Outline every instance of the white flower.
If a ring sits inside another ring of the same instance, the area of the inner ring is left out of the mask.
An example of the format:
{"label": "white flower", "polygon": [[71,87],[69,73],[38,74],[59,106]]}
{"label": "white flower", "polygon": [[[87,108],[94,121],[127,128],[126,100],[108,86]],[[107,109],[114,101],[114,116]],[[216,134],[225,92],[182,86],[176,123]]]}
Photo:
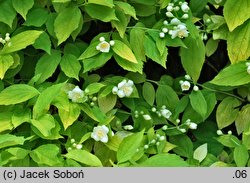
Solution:
{"label": "white flower", "polygon": [[195,85],[193,88],[194,91],[198,91],[199,89],[199,87]]}
{"label": "white flower", "polygon": [[151,111],[154,112],[156,112],[157,109],[154,107],[152,107]]}
{"label": "white flower", "polygon": [[99,40],[101,42],[105,41],[105,38],[104,37],[100,37]]}
{"label": "white flower", "polygon": [[165,139],[165,137],[164,136],[160,136],[159,140],[162,141],[166,140]]}
{"label": "white flower", "polygon": [[94,127],[92,134],[91,132],[91,137],[96,141],[100,141],[104,143],[107,143],[108,141],[108,137],[107,135],[109,131],[108,127],[107,127],[104,125],[100,126]]}
{"label": "white flower", "polygon": [[174,25],[179,25],[181,22],[178,18],[174,18],[169,22]]}
{"label": "white flower", "polygon": [[166,125],[165,124],[162,128],[162,130],[167,130],[168,126]]}
{"label": "white flower", "polygon": [[174,6],[174,11],[179,11],[180,9],[179,5],[178,7],[177,5],[175,8]]}
{"label": "white flower", "polygon": [[152,119],[150,115],[146,114],[142,116],[144,117],[143,118],[147,121]]}
{"label": "white flower", "polygon": [[230,131],[229,129],[228,134],[231,135],[232,133],[231,129]]}
{"label": "white flower", "polygon": [[174,17],[174,15],[170,12],[166,12],[166,16],[169,17]]}
{"label": "white flower", "polygon": [[197,124],[192,122],[189,124],[189,128],[192,129],[197,129]]}
{"label": "white flower", "polygon": [[72,144],[75,143],[75,139],[71,139],[71,142]]}
{"label": "white flower", "polygon": [[184,2],[181,4],[181,8],[183,12],[188,12],[189,8],[189,7],[187,2]]}
{"label": "white flower", "polygon": [[149,147],[149,145],[144,145],[144,149],[148,149]]}
{"label": "white flower", "polygon": [[82,150],[82,144],[77,144],[76,147],[76,149],[80,150],[81,148]]}
{"label": "white flower", "polygon": [[176,123],[179,124],[180,123],[180,119],[176,119]]}
{"label": "white flower", "polygon": [[127,97],[128,97],[132,94],[133,90],[133,86],[134,84],[132,80],[128,80],[128,82],[125,78],[123,81],[118,84],[118,86],[113,87],[112,92],[113,94],[117,94],[120,98]]}
{"label": "white flower", "polygon": [[173,10],[173,6],[168,5],[166,9],[167,9],[167,11],[171,12]]}
{"label": "white flower", "polygon": [[133,130],[135,128],[131,125],[125,125],[123,128],[126,130]]}
{"label": "white flower", "polygon": [[98,50],[101,52],[103,52],[108,53],[110,50],[110,44],[108,43],[109,42],[103,41],[99,43],[96,48]]}
{"label": "white flower", "polygon": [[183,133],[186,133],[186,129],[180,128],[179,131]]}
{"label": "white flower", "polygon": [[160,38],[164,38],[165,37],[165,33],[164,32],[160,32],[159,34]]}
{"label": "white flower", "polygon": [[184,15],[180,18],[184,19],[188,19],[189,17],[189,15],[187,14],[182,14]]}
{"label": "white flower", "polygon": [[170,111],[167,109],[161,109],[161,114],[164,118],[169,119],[172,114],[171,111]]}
{"label": "white flower", "polygon": [[191,85],[189,81],[185,81],[181,83],[181,87],[182,91],[188,91],[189,90]]}
{"label": "white flower", "polygon": [[83,102],[84,93],[83,90],[80,89],[79,86],[76,86],[74,89],[68,92],[68,98],[72,100],[72,102],[80,103]]}
{"label": "white flower", "polygon": [[171,31],[171,33],[169,30],[169,34],[170,34],[172,39],[176,38],[178,36],[180,38],[188,37],[189,31],[188,33],[187,28],[184,24],[180,24],[178,25],[177,25],[176,29]]}
{"label": "white flower", "polygon": [[217,130],[216,134],[217,132],[217,135],[223,135],[223,132],[221,130]]}
{"label": "white flower", "polygon": [[247,71],[249,75],[250,73],[250,64],[247,68]]}
{"label": "white flower", "polygon": [[168,21],[166,20],[164,20],[163,24],[166,25],[168,25]]}
{"label": "white flower", "polygon": [[184,76],[186,80],[191,80],[191,77],[188,75],[186,75]]}
{"label": "white flower", "polygon": [[[169,32],[168,31],[168,28],[162,28],[162,32],[165,33]],[[164,34],[164,36],[165,36],[165,35]]]}
{"label": "white flower", "polygon": [[112,40],[109,42],[110,46],[114,46],[115,42],[116,41]]}

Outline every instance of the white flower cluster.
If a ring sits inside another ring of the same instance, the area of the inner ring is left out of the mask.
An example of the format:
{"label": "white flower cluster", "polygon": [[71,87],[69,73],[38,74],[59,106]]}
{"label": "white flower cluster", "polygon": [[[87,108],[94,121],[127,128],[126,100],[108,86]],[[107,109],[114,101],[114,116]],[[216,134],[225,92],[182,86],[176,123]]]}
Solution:
{"label": "white flower cluster", "polygon": [[192,123],[190,119],[187,119],[185,123],[190,129],[197,129],[197,124],[193,122]]}
{"label": "white flower cluster", "polygon": [[123,126],[124,130],[133,130],[135,128],[131,125],[127,125]]}
{"label": "white flower cluster", "polygon": [[150,146],[155,146],[153,145],[159,146],[160,144],[160,142],[164,141],[166,139],[165,136],[158,134],[156,134],[156,138],[152,139],[149,143],[148,141],[148,144],[145,144],[143,148],[145,149],[143,150],[147,150]]}
{"label": "white flower cluster", "polygon": [[132,80],[128,80],[128,82],[125,78],[122,82],[118,83],[118,85],[113,87],[112,92],[113,94],[117,94],[119,98],[120,97],[121,98],[128,97],[132,94],[133,90],[134,82]]}
{"label": "white flower cluster", "polygon": [[107,135],[109,131],[109,128],[107,126],[103,125],[101,126],[94,127],[92,134],[91,132],[91,137],[96,141],[100,141],[104,143],[107,143],[108,141],[108,135]]}
{"label": "white flower cluster", "polygon": [[164,20],[163,25],[163,27],[159,35],[163,39],[166,35],[167,32],[171,37],[173,39],[175,39],[177,37],[181,38],[188,37],[189,32],[188,31],[185,23],[180,20],[185,20],[189,18],[188,12],[190,8],[189,7],[187,2],[177,2],[177,0],[175,0],[174,3],[169,3],[166,9],[167,10],[166,14],[167,18],[167,20]]}
{"label": "white flower cluster", "polygon": [[84,91],[79,88],[79,86],[74,86],[76,87],[72,90],[68,91],[68,98],[72,100],[72,102],[78,103],[82,103],[86,101],[87,99],[87,95],[86,97]]}
{"label": "white flower cluster", "polygon": [[[179,83],[181,87],[181,90],[184,91],[189,91],[189,90],[191,86],[191,85],[190,81],[187,80],[191,80],[191,77],[189,75],[185,75],[185,79],[187,79],[185,81],[181,80],[180,79]],[[193,89],[194,91],[198,91],[199,89],[199,87],[195,85],[194,84]]]}
{"label": "white flower cluster", "polygon": [[[216,134],[217,132],[217,135],[221,136],[225,134],[221,131],[223,130],[217,130]],[[232,135],[232,131],[230,129],[227,133],[228,135]]]}
{"label": "white flower cluster", "polygon": [[157,110],[154,106],[151,110],[151,111],[156,113],[158,116],[159,117],[163,117],[167,119],[169,119],[171,117],[172,113],[171,111],[167,109],[165,105],[164,105],[159,109],[161,110]]}
{"label": "white flower cluster", "polygon": [[246,63],[247,69],[248,74],[250,74],[250,62],[248,62]]}
{"label": "white flower cluster", "polygon": [[11,46],[10,38],[10,34],[8,33],[6,33],[5,36],[4,40],[1,36],[0,39],[0,43],[4,44],[2,45],[8,44],[6,45]]}
{"label": "white flower cluster", "polygon": [[101,52],[108,53],[110,50],[110,46],[112,46],[116,43],[115,42],[114,40],[111,40],[108,44],[107,40],[106,42],[104,37],[100,37],[99,39],[100,43],[96,46],[96,49],[100,51]]}
{"label": "white flower cluster", "polygon": [[71,141],[70,141],[72,146],[68,148],[68,152],[69,151],[73,149],[78,149],[78,150],[82,149],[82,144],[77,144],[75,141],[75,139],[71,139]]}
{"label": "white flower cluster", "polygon": [[133,113],[135,114],[135,118],[138,118],[140,114],[141,115],[143,115],[141,116],[145,119],[144,120],[148,121],[152,119],[150,115],[149,114],[145,114],[144,111],[142,111],[138,112],[137,110]]}

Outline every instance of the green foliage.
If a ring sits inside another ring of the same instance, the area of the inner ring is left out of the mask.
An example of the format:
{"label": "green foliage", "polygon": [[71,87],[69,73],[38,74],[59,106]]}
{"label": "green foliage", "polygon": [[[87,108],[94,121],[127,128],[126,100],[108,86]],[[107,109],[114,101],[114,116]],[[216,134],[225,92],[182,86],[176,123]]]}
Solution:
{"label": "green foliage", "polygon": [[59,167],[76,166],[101,167],[105,166],[124,167],[140,167],[241,166],[249,166],[250,135],[250,60],[250,31],[249,0],[229,0],[220,2],[212,0],[156,0],[135,0],[131,1],[109,0],[53,0],[49,1],[19,0],[0,0],[0,166],[55,166]]}

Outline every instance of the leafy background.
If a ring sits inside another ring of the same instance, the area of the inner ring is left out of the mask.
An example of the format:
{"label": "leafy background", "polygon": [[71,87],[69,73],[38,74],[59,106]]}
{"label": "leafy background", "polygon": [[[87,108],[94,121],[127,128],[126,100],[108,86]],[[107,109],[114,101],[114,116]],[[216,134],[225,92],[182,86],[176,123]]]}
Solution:
{"label": "leafy background", "polygon": [[[188,0],[188,18],[183,21],[189,32],[188,36],[172,38],[168,33],[162,39],[159,35],[166,19],[172,19],[165,14],[170,3],[177,5],[181,0],[24,0],[0,0],[0,31],[2,40],[0,47],[0,166],[183,166],[249,166],[250,134],[250,75],[247,71],[250,52],[250,0]],[[112,93],[112,89],[125,79],[134,81],[132,96],[121,98]],[[94,127],[105,125],[109,128],[107,144],[90,138]],[[85,92],[85,100],[79,103],[71,101],[66,93],[72,90],[76,85]],[[107,41],[115,40],[107,54],[96,49],[102,36]],[[166,108],[171,112],[172,116],[166,119],[156,113]],[[183,91],[180,85],[181,80],[187,80],[191,85],[187,91]],[[194,123],[191,129],[187,121]],[[75,142],[82,148],[76,148]],[[176,13],[178,18],[183,15]],[[192,78],[187,79],[186,73]],[[192,88],[197,85],[199,90]]]}

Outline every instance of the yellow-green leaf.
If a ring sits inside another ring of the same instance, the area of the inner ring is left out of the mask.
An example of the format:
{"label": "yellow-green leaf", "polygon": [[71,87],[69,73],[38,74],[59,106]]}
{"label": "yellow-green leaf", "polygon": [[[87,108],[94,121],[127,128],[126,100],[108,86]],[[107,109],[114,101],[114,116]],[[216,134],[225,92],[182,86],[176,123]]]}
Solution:
{"label": "yellow-green leaf", "polygon": [[0,55],[0,79],[3,79],[6,72],[14,63],[13,57],[10,55]]}

